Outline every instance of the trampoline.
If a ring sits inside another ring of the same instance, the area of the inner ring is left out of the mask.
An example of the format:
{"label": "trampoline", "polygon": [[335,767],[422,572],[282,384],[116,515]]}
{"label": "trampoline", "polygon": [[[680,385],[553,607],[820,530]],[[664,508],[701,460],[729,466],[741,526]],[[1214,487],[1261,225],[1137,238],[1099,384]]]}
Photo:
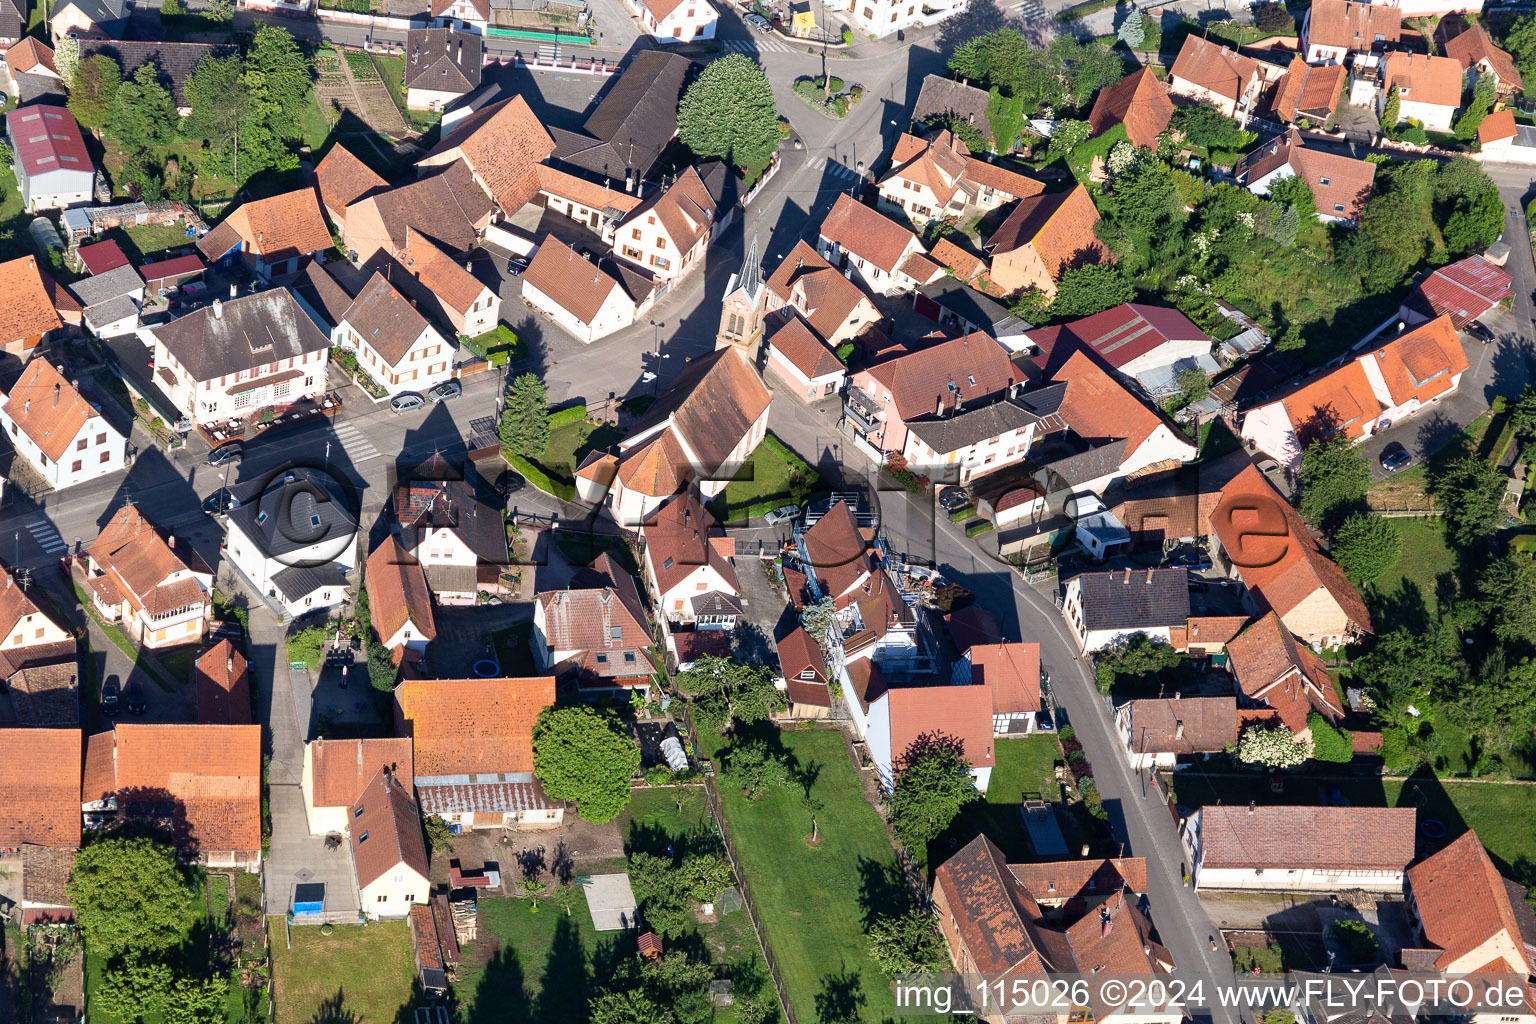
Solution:
{"label": "trampoline", "polygon": [[498,677],[500,674],[500,668],[498,663],[489,659],[480,659],[475,662],[473,666],[473,670],[477,676],[485,678]]}

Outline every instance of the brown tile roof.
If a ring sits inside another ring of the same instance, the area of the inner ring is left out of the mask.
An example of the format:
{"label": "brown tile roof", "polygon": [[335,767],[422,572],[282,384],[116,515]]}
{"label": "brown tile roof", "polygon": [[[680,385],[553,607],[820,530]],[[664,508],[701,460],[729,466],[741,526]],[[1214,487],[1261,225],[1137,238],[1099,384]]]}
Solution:
{"label": "brown tile roof", "polygon": [[1033,247],[1053,280],[1057,280],[1065,270],[1087,263],[1104,262],[1110,255],[1094,233],[1094,226],[1099,220],[1098,212],[1085,188],[1080,184],[1069,191],[1023,198],[1004,222],[986,242],[986,247],[996,254],[1006,254],[1028,245]]}
{"label": "brown tile roof", "polygon": [[[1164,964],[1172,964],[1171,955],[1153,937],[1151,923],[1124,893],[1116,893],[1094,913],[1086,915],[1066,928],[1066,937],[1076,969],[1084,975],[1106,973],[1143,976],[1165,972]],[[1105,1003],[1100,999],[1090,995],[1090,1006],[1097,1019],[1103,1020],[1119,1008]]]}
{"label": "brown tile roof", "polygon": [[192,675],[196,692],[198,721],[207,724],[240,725],[252,722],[248,666],[245,658],[227,638],[220,641],[195,661]]}
{"label": "brown tile roof", "polygon": [[178,573],[208,574],[208,568],[183,539],[174,550],[136,506],[126,505],[117,512],[87,550],[90,558],[132,604],[154,614],[170,612],[207,599],[203,584],[191,575],[168,583],[169,577]]}
{"label": "brown tile roof", "polygon": [[458,122],[427,156],[423,163],[434,165],[461,158],[467,162],[479,183],[508,216],[519,209],[538,192],[537,166],[553,152],[555,144],[523,97],[518,95],[473,112]]}
{"label": "brown tile roof", "polygon": [[[469,0],[471,6],[474,10],[479,20],[484,21],[490,21],[490,5],[489,0]],[[454,0],[432,0],[430,7],[431,13],[434,18],[443,16],[452,8]]]}
{"label": "brown tile roof", "polygon": [[1358,51],[1368,51],[1375,45],[1375,35],[1384,35],[1384,42],[1390,44],[1400,41],[1402,13],[1398,7],[1349,0],[1314,0],[1309,12],[1306,30],[1307,45],[1320,45],[1345,48]]}
{"label": "brown tile roof", "polygon": [[528,772],[533,770],[531,732],[538,714],[555,701],[555,679],[547,677],[437,680],[404,680],[395,691],[398,713],[414,743],[414,768],[417,778],[442,775]]}
{"label": "brown tile roof", "polygon": [[956,278],[968,284],[986,272],[986,264],[981,258],[961,248],[946,236],[937,241],[928,255],[940,264],[952,270]]}
{"label": "brown tile roof", "polygon": [[[1418,914],[1426,941],[1442,951],[1435,964],[1439,969],[1465,971],[1474,965],[1457,963],[1502,934],[1519,956],[1522,948],[1520,929],[1503,880],[1475,832],[1468,830],[1444,848],[1408,869],[1407,887]],[[1531,973],[1531,966],[1522,960],[1514,965],[1522,975]]]}
{"label": "brown tile roof", "polygon": [[800,316],[793,315],[769,336],[770,347],[776,350],[789,362],[809,378],[841,372],[846,369],[829,347],[817,336]]}
{"label": "brown tile roof", "polygon": [[[488,289],[466,269],[422,235],[412,229],[406,234],[410,243],[397,254],[396,259],[410,276],[418,291],[435,298],[448,308],[462,315],[468,312]],[[392,279],[397,286],[407,287],[407,282]]]}
{"label": "brown tile roof", "polygon": [[[997,394],[1024,380],[1024,373],[1010,361],[1007,351],[986,333],[978,332],[887,360],[870,367],[867,372],[891,394],[898,415],[904,420],[935,416],[940,408],[952,409],[957,399],[969,403]],[[949,388],[952,381],[956,390]]]}
{"label": "brown tile roof", "polygon": [[1147,66],[1101,90],[1088,118],[1094,135],[1101,134],[1116,124],[1124,124],[1128,139],[1136,146],[1156,149],[1158,136],[1167,128],[1173,111],[1173,105],[1165,87]]}
{"label": "brown tile roof", "polygon": [[1478,126],[1478,138],[1481,146],[1492,142],[1514,137],[1517,133],[1516,121],[1512,110],[1507,108],[1489,114]]}
{"label": "brown tile roof", "polygon": [[1309,713],[1314,709],[1335,723],[1343,717],[1343,710],[1326,666],[1312,650],[1295,639],[1273,611],[1258,619],[1238,636],[1226,642],[1226,650],[1239,688],[1249,700],[1273,708],[1282,722],[1295,733],[1307,728]]}
{"label": "brown tile roof", "polygon": [[531,285],[584,324],[591,324],[616,290],[626,296],[619,281],[608,273],[597,263],[590,261],[551,235],[546,236],[523,275],[525,287]]}
{"label": "brown tile roof", "polygon": [[1306,147],[1304,138],[1293,126],[1286,134],[1263,149],[1244,157],[1239,166],[1239,173],[1248,181],[1257,181],[1274,170],[1288,164],[1293,173],[1305,180],[1316,197],[1318,211],[1323,214],[1357,220],[1373,187],[1376,165],[1363,160]]}
{"label": "brown tile roof", "polygon": [[829,684],[830,679],[820,647],[803,627],[798,627],[776,642],[780,672],[785,679],[789,698],[792,702],[831,707]]}
{"label": "brown tile roof", "polygon": [[319,206],[316,191],[312,188],[302,188],[282,195],[248,202],[236,208],[221,225],[198,241],[199,251],[212,263],[231,249],[235,241],[243,241],[245,249],[261,255],[271,263],[332,248],[333,241]]}
{"label": "brown tile roof", "polygon": [[[585,179],[542,163],[537,169],[538,182],[542,191],[570,200],[600,211],[612,208],[626,214],[640,206],[643,200],[633,194]],[[642,51],[648,53],[656,51]]]}
{"label": "brown tile roof", "polygon": [[1028,892],[1040,901],[1101,897],[1125,889],[1132,893],[1142,894],[1147,891],[1146,860],[1139,857],[1114,858],[1008,864],[1009,870]]}
{"label": "brown tile roof", "polygon": [[890,747],[893,760],[898,762],[912,743],[924,734],[935,732],[961,740],[968,763],[973,767],[989,767],[995,765],[992,692],[986,685],[944,685],[933,686],[909,686],[892,689],[888,694],[889,705]]}
{"label": "brown tile roof", "polygon": [[716,473],[769,405],[771,395],[758,373],[733,346],[696,359],[685,367],[661,397],[633,427],[633,434],[637,435],[668,419],[681,438],[699,459],[701,469],[708,474]]}
{"label": "brown tile roof", "polygon": [[137,804],[155,818],[169,821],[177,848],[210,851],[255,851],[261,848],[261,727],[257,725],[188,725],[120,723],[111,731],[90,737],[82,802],[92,802],[116,793],[121,808]]}
{"label": "brown tile roof", "polygon": [[641,534],[646,546],[646,554],[657,577],[657,584],[663,592],[669,591],[700,566],[708,565],[721,575],[732,590],[736,590],[737,578],[733,565],[722,549],[732,550],[733,543],[701,501],[697,492],[690,488],[657,509],[642,526]]}
{"label": "brown tile roof", "polygon": [[868,548],[866,540],[857,527],[852,511],[844,500],[839,500],[814,524],[802,534],[802,544],[808,560],[808,568],[814,571],[823,595],[837,599],[848,593],[876,566],[877,558]]}
{"label": "brown tile roof", "polygon": [[414,28],[407,31],[406,60],[403,81],[407,89],[418,88],[432,92],[467,94],[480,86],[485,66],[484,52],[485,36],[447,28]]}
{"label": "brown tile roof", "polygon": [[22,898],[24,902],[52,906],[71,906],[66,888],[72,878],[75,853],[74,849],[26,843],[22,847]]}
{"label": "brown tile roof", "polygon": [[1014,198],[1023,198],[1042,193],[1045,183],[974,156],[967,156],[964,176],[965,180]]}
{"label": "brown tile roof", "polygon": [[[428,860],[420,814],[407,783],[392,779],[386,768],[379,768],[355,800],[349,820],[349,832],[359,887],[366,887],[402,864],[414,870],[425,880],[428,876]],[[424,891],[419,898],[424,900],[430,895]]]}
{"label": "brown tile roof", "polygon": [[1258,62],[1227,47],[1193,34],[1186,36],[1169,76],[1186,81],[1235,102],[1243,95],[1258,73]]}
{"label": "brown tile roof", "polygon": [[1244,614],[1234,616],[1193,616],[1189,618],[1187,628],[1187,640],[1190,645],[1208,647],[1227,644],[1240,633],[1249,620]]}
{"label": "brown tile roof", "polygon": [[942,273],[942,267],[922,253],[913,252],[904,260],[899,268],[900,273],[922,284],[930,283]]}
{"label": "brown tile roof", "polygon": [[1470,366],[1450,316],[1443,315],[1402,334],[1394,336],[1384,345],[1360,358],[1374,360],[1384,379],[1395,405],[1401,405],[1415,399],[1423,403],[1449,391],[1454,378]]}
{"label": "brown tile roof", "polygon": [[959,188],[967,167],[968,148],[948,130],[942,130],[932,137],[926,139],[906,133],[898,138],[891,160],[893,168],[882,182],[900,180],[919,184],[933,193],[940,209],[946,206]]}
{"label": "brown tile roof", "polygon": [[316,807],[333,807],[353,804],[363,789],[382,767],[390,767],[403,787],[410,789],[414,784],[412,741],[404,737],[340,740],[317,740],[310,743],[312,798]]}
{"label": "brown tile roof", "polygon": [[1128,702],[1132,751],[1139,753],[1170,753],[1178,755],[1219,752],[1236,745],[1238,738],[1238,717],[1235,697],[1194,697],[1178,699],[1142,699]]}
{"label": "brown tile roof", "polygon": [[[1294,509],[1275,490],[1251,463],[1222,488],[1222,499],[1211,516],[1213,530],[1230,557],[1241,557],[1246,563],[1271,563],[1241,570],[1243,582],[1265,605],[1283,617],[1299,604],[1320,591],[1326,591],[1349,620],[1360,630],[1371,632],[1371,618],[1359,594],[1335,563],[1328,559]],[[1273,533],[1259,533],[1254,528],[1258,523]],[[1256,541],[1245,547],[1244,539]]]}
{"label": "brown tile roof", "polygon": [[430,326],[426,318],[379,273],[375,272],[342,317],[390,367],[398,367],[413,345]]}
{"label": "brown tile roof", "polygon": [[1326,118],[1337,106],[1348,77],[1347,69],[1341,64],[1314,66],[1308,64],[1298,55],[1293,57],[1287,70],[1278,83],[1272,105],[1276,114],[1288,123],[1301,116]]}
{"label": "brown tile roof", "polygon": [[1412,807],[1390,808],[1357,807],[1208,805],[1201,809],[1202,866],[1222,868],[1404,869],[1415,857],[1416,810]]}
{"label": "brown tile roof", "polygon": [[1193,493],[1143,498],[1131,497],[1110,507],[1111,511],[1136,538],[1145,540],[1196,537],[1204,535],[1198,524],[1198,495]]}
{"label": "brown tile roof", "polygon": [[1042,973],[1046,966],[1037,945],[1035,926],[1041,916],[1039,905],[1009,869],[1000,850],[984,835],[980,835],[935,869],[934,887],[941,891],[957,931],[972,959],[975,971],[986,974],[1019,973]]}
{"label": "brown tile roof", "polygon": [[379,246],[392,253],[409,246],[413,233],[427,238],[443,249],[454,252],[466,252],[477,245],[480,233],[490,221],[493,207],[489,198],[474,184],[472,172],[461,162],[456,162],[438,171],[396,188],[375,192],[353,202],[345,213],[348,242],[359,247],[360,256],[367,259]]}
{"label": "brown tile roof", "polygon": [[845,194],[841,193],[819,228],[820,236],[838,244],[843,250],[868,260],[887,273],[894,273],[904,258],[908,246],[916,242],[916,236],[906,228]]}
{"label": "brown tile roof", "polygon": [[98,414],[47,359],[39,357],[30,360],[6,399],[4,407],[7,415],[27,436],[31,438],[48,458],[56,462],[64,457],[89,419]]}
{"label": "brown tile roof", "polygon": [[991,144],[991,126],[986,114],[990,98],[986,90],[936,75],[929,74],[923,80],[912,116],[913,122],[923,122],[935,116],[954,115],[971,124]]}
{"label": "brown tile roof", "polygon": [[862,710],[867,713],[870,705],[889,690],[879,666],[872,659],[862,658],[847,665],[847,671],[854,694]]}
{"label": "brown tile roof", "polygon": [[23,257],[0,264],[0,339],[10,341],[36,338],[60,327],[62,323],[53,300],[33,257]]}
{"label": "brown tile roof", "polygon": [[53,50],[40,40],[32,36],[26,36],[7,49],[4,55],[5,63],[12,74],[36,72],[39,66],[56,77],[58,76]]}
{"label": "brown tile roof", "polygon": [[1523,89],[1523,80],[1516,64],[1510,53],[1495,44],[1481,24],[1474,24],[1444,44],[1445,56],[1458,62],[1464,70],[1469,70],[1486,61],[1493,70],[1501,85],[1507,86],[1516,91]]}
{"label": "brown tile roof", "polygon": [[973,682],[984,684],[992,690],[993,713],[1038,712],[1042,705],[1042,695],[1040,661],[1040,644],[1031,642],[999,642],[969,647]]}
{"label": "brown tile roof", "polygon": [[430,593],[422,567],[416,557],[406,552],[394,535],[390,533],[368,557],[366,564],[366,586],[374,627],[382,642],[391,639],[407,622],[411,622],[422,637],[432,641],[436,636],[435,622]]}
{"label": "brown tile roof", "polygon": [[851,320],[858,306],[863,302],[871,301],[860,287],[835,269],[802,239],[769,278],[767,286],[773,294],[805,315],[812,328],[824,339],[832,337]]}
{"label": "brown tile roof", "polygon": [[544,630],[548,646],[556,651],[575,650],[639,649],[651,646],[652,637],[633,577],[623,570],[605,553],[592,566],[606,579],[601,587],[547,591],[536,595],[535,602],[544,609]]}
{"label": "brown tile roof", "polygon": [[623,453],[618,462],[616,477],[627,488],[652,497],[665,497],[676,493],[691,477],[689,461],[672,428],[668,427]]}
{"label": "brown tile roof", "polygon": [[322,205],[328,210],[341,213],[350,205],[371,194],[389,188],[388,183],[356,156],[342,143],[336,142],[315,169],[313,182],[318,191]]}
{"label": "brown tile roof", "polygon": [[[1066,381],[1069,386],[1059,408],[1060,414],[1076,433],[1090,441],[1126,439],[1128,454],[1133,452],[1160,426],[1168,424],[1165,418],[1145,404],[1111,376],[1085,352],[1076,351],[1052,379],[1056,382]],[[1175,436],[1183,435],[1174,427]]]}
{"label": "brown tile roof", "polygon": [[0,848],[17,847],[25,843],[64,848],[79,847],[81,840],[81,817],[78,787],[81,771],[82,738],[79,729],[11,728],[0,728]]}
{"label": "brown tile roof", "polygon": [[[1460,62],[1450,58],[1394,51],[1386,55],[1383,71],[1383,89],[1398,88],[1400,95],[1414,102],[1451,107],[1460,107],[1464,77]],[[1373,11],[1378,5],[1371,4]]]}
{"label": "brown tile roof", "polygon": [[1317,376],[1280,399],[1295,432],[1302,435],[1324,427],[1340,430],[1348,437],[1357,439],[1363,436],[1365,426],[1373,421],[1383,410],[1371,387],[1369,380],[1358,361],[1350,362]]}
{"label": "brown tile roof", "polygon": [[661,190],[653,192],[633,210],[631,217],[653,213],[661,222],[679,253],[686,253],[711,229],[718,214],[716,201],[696,167],[689,166],[672,184]]}

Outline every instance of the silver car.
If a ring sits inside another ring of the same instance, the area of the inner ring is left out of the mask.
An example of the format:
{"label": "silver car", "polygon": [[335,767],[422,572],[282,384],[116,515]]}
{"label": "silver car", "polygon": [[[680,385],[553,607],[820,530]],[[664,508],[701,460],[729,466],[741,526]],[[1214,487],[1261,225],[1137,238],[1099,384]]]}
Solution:
{"label": "silver car", "polygon": [[391,400],[390,407],[394,413],[399,414],[425,407],[426,402],[420,394],[413,392],[403,392]]}
{"label": "silver car", "polygon": [[786,504],[764,513],[763,518],[764,525],[773,526],[792,521],[800,515],[800,507],[793,504]]}

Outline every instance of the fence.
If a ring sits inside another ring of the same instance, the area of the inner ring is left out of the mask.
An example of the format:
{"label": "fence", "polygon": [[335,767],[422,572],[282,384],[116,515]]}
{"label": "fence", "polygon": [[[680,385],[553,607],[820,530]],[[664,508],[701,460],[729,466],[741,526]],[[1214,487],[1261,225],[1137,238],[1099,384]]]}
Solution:
{"label": "fence", "polygon": [[771,159],[770,164],[761,177],[749,190],[743,200],[743,205],[749,205],[777,173],[783,162],[776,152]]}

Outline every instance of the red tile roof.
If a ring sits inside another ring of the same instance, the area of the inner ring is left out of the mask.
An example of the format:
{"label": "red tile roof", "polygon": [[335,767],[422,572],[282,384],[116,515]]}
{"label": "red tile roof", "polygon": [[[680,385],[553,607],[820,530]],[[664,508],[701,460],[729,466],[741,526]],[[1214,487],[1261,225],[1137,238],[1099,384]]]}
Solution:
{"label": "red tile roof", "polygon": [[210,851],[255,851],[261,848],[261,727],[257,725],[187,725],[120,723],[111,731],[90,737],[82,802],[92,802],[116,793],[120,806],[172,804],[167,816],[160,807],[145,807],[158,818],[168,816],[177,848]]}
{"label": "red tile roof", "polygon": [[1348,77],[1348,70],[1341,64],[1314,66],[1308,64],[1298,55],[1293,57],[1286,72],[1277,84],[1273,105],[1274,112],[1286,122],[1293,121],[1302,116],[1325,118],[1335,110]]}
{"label": "red tile roof", "polygon": [[539,188],[537,166],[555,150],[555,144],[522,95],[516,96],[484,107],[468,115],[451,128],[423,162],[435,166],[461,157],[469,164],[477,181],[509,216],[537,194]]}
{"label": "red tile roof", "polygon": [[891,755],[897,765],[909,746],[921,736],[928,733],[938,733],[961,740],[968,763],[973,767],[990,767],[995,764],[992,693],[987,685],[935,686],[900,687],[889,691]]}
{"label": "red tile roof", "polygon": [[1234,747],[1238,740],[1238,716],[1235,697],[1203,697],[1144,699],[1130,701],[1120,711],[1128,715],[1130,726],[1130,749],[1137,753],[1169,753],[1179,755],[1219,752]]}
{"label": "red tile roof", "polygon": [[1367,425],[1373,422],[1383,410],[1370,385],[1369,379],[1358,362],[1353,360],[1310,380],[1280,399],[1294,431],[1301,436],[1329,427],[1331,431],[1342,430],[1346,436],[1357,439],[1363,436]]}
{"label": "red tile roof", "polygon": [[1101,134],[1115,124],[1124,124],[1128,139],[1136,146],[1156,148],[1158,136],[1167,128],[1173,111],[1173,105],[1165,87],[1149,67],[1145,67],[1101,90],[1088,118],[1094,135]]}
{"label": "red tile roof", "polygon": [[1255,183],[1278,169],[1289,167],[1291,172],[1305,181],[1314,194],[1318,211],[1321,215],[1357,220],[1374,184],[1375,165],[1363,160],[1306,147],[1305,138],[1293,127],[1266,146],[1247,155],[1239,162],[1238,173],[1242,180]]}
{"label": "red tile roof", "polygon": [[1334,723],[1342,719],[1344,712],[1331,678],[1322,660],[1308,647],[1294,638],[1274,611],[1257,619],[1245,630],[1225,645],[1239,689],[1251,700],[1274,709],[1283,723],[1297,734],[1308,727],[1308,715],[1315,710]]}
{"label": "red tile roof", "polygon": [[1469,70],[1484,62],[1491,66],[1501,85],[1516,91],[1523,89],[1523,80],[1516,64],[1510,53],[1495,44],[1481,24],[1474,24],[1447,42],[1444,47],[1446,57],[1456,60],[1464,70]]}
{"label": "red tile roof", "polygon": [[1014,876],[1033,896],[1042,901],[1103,896],[1124,889],[1140,895],[1147,891],[1146,860],[1139,857],[1114,858],[1008,864],[1009,869]]}
{"label": "red tile roof", "polygon": [[[197,576],[211,573],[186,540],[179,541],[174,549],[135,505],[125,505],[113,517],[88,549],[89,558],[105,575],[90,578],[89,583],[116,595],[115,604],[125,599],[135,608],[154,614],[173,611],[207,599],[207,593]],[[180,579],[170,580],[175,574],[182,574]]]}
{"label": "red tile roof", "polygon": [[934,887],[940,891],[959,935],[973,963],[967,967],[984,974],[1042,973],[1046,967],[1033,932],[1042,912],[1032,896],[1012,874],[1000,850],[984,835],[980,835],[935,869]]}
{"label": "red tile roof", "polygon": [[[401,865],[413,870],[425,880],[428,875],[428,859],[420,815],[407,782],[393,778],[388,769],[379,768],[358,796],[349,815],[349,833],[359,887],[366,887]],[[423,891],[418,898],[425,900],[429,894]]]}
{"label": "red tile roof", "polygon": [[805,321],[798,316],[793,316],[770,336],[769,343],[782,357],[807,377],[813,379],[825,375],[840,373],[846,369],[822,340],[816,336]]}
{"label": "red tile roof", "polygon": [[[851,510],[845,501],[839,500],[814,524],[802,534],[801,541],[807,557],[809,569],[813,571],[823,596],[840,599],[862,581],[876,564],[876,557],[869,550],[866,540],[859,531]],[[848,603],[842,600],[840,607]]]}
{"label": "red tile roof", "polygon": [[246,660],[227,638],[216,644],[194,662],[193,677],[196,692],[198,720],[203,723],[233,725],[250,724],[252,720],[248,667]]}
{"label": "red tile roof", "polygon": [[[1461,63],[1451,58],[1394,51],[1386,55],[1383,71],[1383,90],[1398,88],[1400,95],[1414,102],[1449,107],[1460,107],[1464,77]],[[1371,4],[1370,8],[1375,11],[1380,5]]]}
{"label": "red tile roof", "polygon": [[1278,493],[1251,463],[1223,487],[1221,499],[1211,516],[1211,527],[1230,559],[1240,560],[1242,581],[1268,609],[1275,611],[1282,618],[1304,601],[1325,591],[1354,626],[1367,633],[1372,629],[1370,616],[1360,596],[1335,563],[1328,559],[1294,509]]}
{"label": "red tile roof", "polygon": [[1169,76],[1189,82],[1235,103],[1249,87],[1258,72],[1258,62],[1233,50],[1192,33],[1186,36]]}
{"label": "red tile roof", "polygon": [[329,249],[334,243],[320,210],[315,189],[304,188],[280,195],[244,203],[228,215],[224,222],[197,242],[199,250],[208,260],[217,260],[238,242],[243,242],[245,250],[262,256],[270,263]]}
{"label": "red tile roof", "polygon": [[427,641],[436,637],[435,621],[430,593],[421,564],[414,556],[406,552],[392,533],[369,556],[366,563],[366,585],[374,626],[382,641],[389,641],[409,621]]}
{"label": "red tile roof", "polygon": [[405,737],[341,740],[318,739],[310,744],[312,798],[316,808],[352,805],[363,788],[381,767],[389,767],[407,790],[414,785],[412,740]]}
{"label": "red tile roof", "polygon": [[1517,126],[1514,117],[1513,110],[1506,108],[1487,115],[1478,128],[1478,137],[1480,145],[1486,145],[1492,142],[1512,138],[1517,135]]}
{"label": "red tile roof", "polygon": [[47,359],[38,356],[28,362],[4,403],[5,413],[38,447],[48,458],[56,462],[64,458],[88,420],[99,415],[96,411]]}
{"label": "red tile roof", "polygon": [[968,651],[973,682],[986,685],[992,692],[994,713],[1038,712],[1042,705],[1039,643],[998,643],[971,646]]}
{"label": "red tile roof", "polygon": [[546,236],[523,275],[525,287],[532,286],[582,323],[591,325],[615,291],[619,292],[622,302],[627,296],[619,281],[597,264],[583,257],[551,235]]}
{"label": "red tile roof", "polygon": [[1352,0],[1313,0],[1306,27],[1306,40],[1309,46],[1318,45],[1338,47],[1356,51],[1368,51],[1376,44],[1375,35],[1383,35],[1385,43],[1396,43],[1400,40],[1402,13],[1399,7]]}
{"label": "red tile roof", "polygon": [[1024,380],[1024,373],[1012,363],[1007,352],[993,339],[982,331],[877,363],[866,372],[890,394],[898,415],[904,420],[936,415],[940,408],[953,409],[957,400],[969,403],[997,394]]}
{"label": "red tile roof", "polygon": [[1417,811],[1412,807],[1384,808],[1367,807],[1207,805],[1200,810],[1201,867],[1220,868],[1370,869],[1400,871],[1414,860]]}
{"label": "red tile roof", "polygon": [[[1116,380],[1086,353],[1080,351],[1073,354],[1053,377],[1054,382],[1067,382],[1068,387],[1059,409],[1061,416],[1078,435],[1089,441],[1126,439],[1128,454],[1132,453],[1161,426],[1169,425],[1164,417],[1146,405]],[[1169,427],[1180,437],[1177,428]]]}
{"label": "red tile roof", "polygon": [[845,194],[840,194],[819,228],[821,237],[838,244],[843,250],[868,260],[887,273],[893,273],[904,258],[908,246],[917,243],[916,236],[906,228]]}
{"label": "red tile roof", "polygon": [[607,580],[604,586],[542,592],[534,600],[544,611],[544,630],[548,646],[555,651],[575,650],[580,651],[650,647],[652,637],[633,577],[623,570],[606,553],[599,556],[594,568]]}
{"label": "red tile roof", "polygon": [[1097,263],[1109,260],[1110,254],[1096,236],[1093,228],[1099,219],[1096,207],[1081,183],[1069,191],[1023,198],[1004,222],[986,242],[986,247],[1000,256],[1028,245],[1034,248],[1052,279],[1057,281],[1066,270],[1085,263]]}
{"label": "red tile roof", "polygon": [[375,192],[387,189],[389,184],[348,149],[344,144],[337,142],[315,168],[314,183],[318,189],[321,202],[329,210],[341,214],[349,205]]}
{"label": "red tile roof", "polygon": [[74,848],[81,843],[81,814],[79,786],[82,760],[82,733],[77,729],[6,728],[0,728],[0,848],[14,848],[26,843],[49,847]]}
{"label": "red tile roof", "polygon": [[36,37],[26,36],[4,51],[4,61],[12,75],[20,73],[32,72],[40,65],[49,73],[57,77],[58,73],[55,63],[54,51]]}
{"label": "red tile roof", "polygon": [[635,438],[667,420],[697,458],[698,468],[708,475],[719,472],[736,447],[746,438],[773,398],[759,374],[734,345],[693,360],[679,374],[667,390],[632,427]]}
{"label": "red tile roof", "polygon": [[726,552],[734,550],[734,543],[701,501],[696,491],[689,489],[657,509],[643,525],[641,534],[646,546],[646,556],[656,575],[659,586],[664,595],[703,565],[710,567],[735,591],[737,581],[735,570]]}
{"label": "red tile roof", "polygon": [[1519,926],[1503,881],[1475,832],[1468,830],[1444,848],[1408,869],[1407,887],[1418,914],[1426,941],[1442,951],[1435,964],[1440,970],[1464,972],[1476,969],[1477,965],[1459,962],[1501,935],[1521,961],[1513,965],[1522,976],[1532,973],[1532,966],[1524,961]]}
{"label": "red tile roof", "polygon": [[786,681],[788,695],[791,702],[831,707],[829,683],[830,677],[820,648],[805,629],[797,626],[794,630],[776,643],[780,672]]}
{"label": "red tile roof", "polygon": [[439,680],[404,680],[395,691],[397,711],[414,743],[414,769],[417,777],[472,773],[508,773],[533,771],[531,730],[540,712],[555,701],[555,679],[547,677]]}
{"label": "red tile roof", "polygon": [[1455,377],[1468,369],[1469,363],[1450,316],[1445,315],[1394,337],[1384,345],[1360,358],[1374,361],[1382,375],[1395,405],[1401,406],[1411,400],[1426,402],[1451,390]]}
{"label": "red tile roof", "polygon": [[93,165],[74,116],[64,107],[34,104],[14,109],[6,113],[8,136],[23,172],[30,177],[63,170],[93,173]]}
{"label": "red tile roof", "polygon": [[[62,323],[47,281],[37,268],[35,257],[26,256],[0,264],[0,339],[6,342],[35,339],[60,327]],[[55,287],[60,297],[68,296],[64,289]],[[71,297],[67,300],[78,309],[78,305]]]}
{"label": "red tile roof", "polygon": [[861,304],[868,303],[866,314],[871,320],[879,317],[871,301],[860,287],[831,266],[810,244],[801,240],[768,279],[767,287],[778,299],[800,311],[823,339],[832,338],[853,319],[855,312]]}

